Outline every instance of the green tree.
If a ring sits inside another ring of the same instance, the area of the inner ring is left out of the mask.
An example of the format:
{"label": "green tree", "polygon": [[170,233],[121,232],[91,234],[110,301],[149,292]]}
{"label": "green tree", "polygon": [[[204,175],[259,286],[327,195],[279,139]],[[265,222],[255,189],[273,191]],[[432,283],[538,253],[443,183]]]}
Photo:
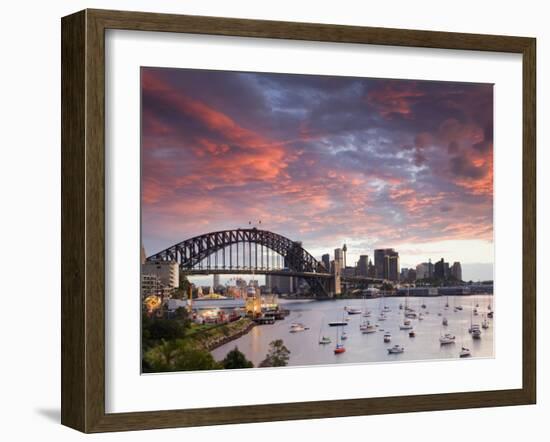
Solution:
{"label": "green tree", "polygon": [[174,319],[162,319],[154,318],[150,319],[144,320],[142,324],[143,332],[143,337],[149,339],[154,340],[167,339],[165,340],[179,339],[183,338],[189,325],[189,321]]}
{"label": "green tree", "polygon": [[264,360],[260,363],[259,367],[274,367],[285,366],[288,364],[290,352],[284,344],[283,340],[279,339],[278,340],[272,341],[269,345],[269,351]]}
{"label": "green tree", "polygon": [[159,344],[145,352],[142,365],[144,371],[149,372],[186,371],[197,370],[208,370],[221,368],[220,364],[216,362],[212,356],[208,351],[191,347],[180,340],[163,341]]}
{"label": "green tree", "polygon": [[246,359],[245,355],[236,347],[234,349],[227,353],[226,357],[224,359],[221,363],[225,369],[232,369],[249,368],[253,368],[253,363]]}

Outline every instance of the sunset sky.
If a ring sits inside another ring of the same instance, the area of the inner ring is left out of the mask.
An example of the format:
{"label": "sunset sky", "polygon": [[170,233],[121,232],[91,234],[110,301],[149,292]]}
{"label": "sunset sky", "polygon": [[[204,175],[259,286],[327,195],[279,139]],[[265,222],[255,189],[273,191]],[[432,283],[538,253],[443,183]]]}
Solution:
{"label": "sunset sky", "polygon": [[393,247],[400,253],[401,267],[409,267],[428,260],[462,261],[464,279],[492,279],[493,245],[493,85],[477,84],[298,75],[150,68],[142,68],[142,240],[148,256],[187,238],[207,232],[248,226],[248,222],[261,220],[262,227],[301,242],[316,258],[347,243],[349,265],[362,253],[372,257],[374,248]]}

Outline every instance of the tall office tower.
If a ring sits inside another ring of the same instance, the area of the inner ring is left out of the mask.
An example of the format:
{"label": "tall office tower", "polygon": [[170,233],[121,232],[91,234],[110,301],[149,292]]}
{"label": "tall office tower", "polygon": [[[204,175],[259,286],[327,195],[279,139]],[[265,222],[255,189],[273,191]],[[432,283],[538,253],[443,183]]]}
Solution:
{"label": "tall office tower", "polygon": [[358,276],[368,276],[368,255],[360,255],[359,262],[358,260],[357,267],[357,272],[356,272]]}
{"label": "tall office tower", "polygon": [[330,256],[327,252],[327,254],[322,255],[322,260],[321,260],[327,272],[330,272]]}

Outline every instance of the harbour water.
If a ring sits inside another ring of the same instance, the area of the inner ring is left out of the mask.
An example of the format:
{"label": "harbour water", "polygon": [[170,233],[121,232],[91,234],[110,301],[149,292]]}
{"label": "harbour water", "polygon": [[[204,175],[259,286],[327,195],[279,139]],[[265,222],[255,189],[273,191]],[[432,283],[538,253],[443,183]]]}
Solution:
{"label": "harbour water", "polygon": [[[494,308],[492,295],[459,296],[422,298],[416,297],[392,297],[362,300],[356,299],[322,301],[308,300],[281,300],[281,307],[289,310],[290,314],[284,319],[273,324],[254,327],[249,333],[212,351],[214,358],[221,361],[236,345],[256,366],[264,359],[271,341],[281,338],[290,352],[289,366],[293,366],[425,360],[458,358],[462,346],[470,349],[472,358],[494,357],[494,319],[487,319],[490,328],[482,330],[481,340],[474,340],[468,330],[472,321],[480,326],[490,306]],[[408,330],[400,330],[399,325],[403,324],[404,312],[398,306],[407,304],[418,313],[422,313],[424,320],[410,319],[416,337],[410,338]],[[337,355],[333,354],[338,333],[340,336],[344,330],[348,337],[343,343],[347,352]],[[377,333],[363,334],[359,325],[366,320],[377,325]],[[347,315],[345,307],[372,311],[370,318],[364,318],[361,314]],[[446,332],[456,336],[455,344],[440,345],[439,337]],[[396,344],[403,346],[405,350],[399,354],[388,354],[387,349]],[[302,323],[307,330],[294,333],[290,332],[291,323]],[[329,327],[328,322],[348,320],[346,327]],[[379,313],[385,305],[391,311],[385,312],[386,320],[379,322]],[[320,335],[329,337],[333,343],[325,345],[319,344]],[[385,343],[383,339],[385,332],[391,332],[391,343]],[[473,315],[475,304],[479,304],[477,316]],[[444,317],[449,321],[447,326],[441,325]],[[461,306],[462,310],[455,311],[454,306]],[[449,307],[444,308],[448,299]]]}

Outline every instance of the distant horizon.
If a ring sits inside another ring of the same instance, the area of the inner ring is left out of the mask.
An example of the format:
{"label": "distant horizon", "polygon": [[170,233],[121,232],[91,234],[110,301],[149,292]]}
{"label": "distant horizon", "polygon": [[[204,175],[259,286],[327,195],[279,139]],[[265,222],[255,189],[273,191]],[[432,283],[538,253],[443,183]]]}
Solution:
{"label": "distant horizon", "polygon": [[353,265],[360,255],[367,254],[374,264],[374,249],[393,248],[400,254],[400,267],[413,267],[429,260],[461,261],[463,280],[493,280],[493,86],[489,84],[239,72],[154,68],[142,68],[142,242],[149,256],[187,238],[212,231],[249,227],[248,222],[263,222],[258,227],[303,242],[304,248],[317,258],[347,244],[347,265]]}

